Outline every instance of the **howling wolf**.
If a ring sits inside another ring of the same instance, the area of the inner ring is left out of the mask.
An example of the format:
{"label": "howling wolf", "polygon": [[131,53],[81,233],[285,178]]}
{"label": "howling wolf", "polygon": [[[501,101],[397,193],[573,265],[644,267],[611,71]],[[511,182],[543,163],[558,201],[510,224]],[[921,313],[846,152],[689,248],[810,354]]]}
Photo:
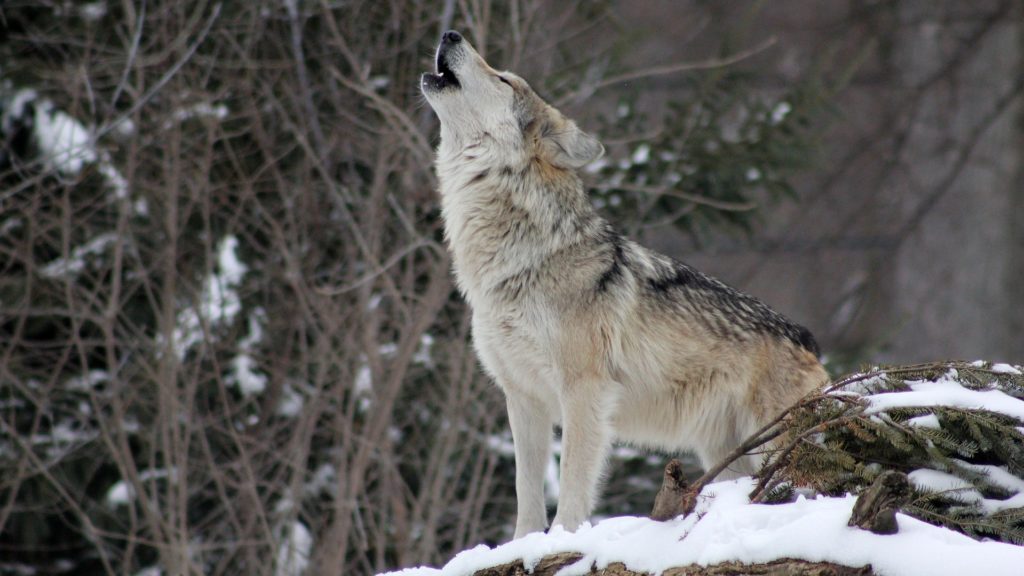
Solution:
{"label": "howling wolf", "polygon": [[[436,161],[447,241],[452,253],[458,286],[471,306],[474,344],[482,365],[504,391],[515,450],[517,505],[516,538],[547,527],[543,480],[555,423],[562,427],[561,491],[554,523],[572,531],[588,518],[595,504],[606,456],[613,440],[670,451],[693,450],[707,469],[786,407],[827,381],[812,334],[757,300],[689,267],[624,238],[593,210],[576,171],[604,153],[602,144],[536,95],[521,77],[493,69],[458,32],[445,32],[436,53],[436,73],[423,74],[420,88],[440,119],[441,138]],[[755,463],[749,455],[719,477],[752,473]]]}

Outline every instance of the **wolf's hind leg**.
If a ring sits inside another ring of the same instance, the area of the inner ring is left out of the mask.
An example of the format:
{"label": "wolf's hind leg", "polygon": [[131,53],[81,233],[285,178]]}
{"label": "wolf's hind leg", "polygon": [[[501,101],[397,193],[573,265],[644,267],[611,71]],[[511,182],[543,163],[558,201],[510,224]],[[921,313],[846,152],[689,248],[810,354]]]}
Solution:
{"label": "wolf's hind leg", "polygon": [[[717,427],[718,433],[705,438],[704,445],[698,449],[698,456],[705,471],[717,465],[731,454],[751,433],[757,429],[753,421],[742,420],[744,415],[737,416],[735,409],[728,409],[721,416],[722,421]],[[756,454],[747,454],[738,458],[732,462],[721,472],[716,476],[716,480],[730,480],[754,474],[760,462],[760,456]]]}
{"label": "wolf's hind leg", "polygon": [[518,392],[506,391],[506,401],[509,421],[513,437],[515,457],[515,479],[517,499],[517,517],[514,538],[519,538],[529,533],[544,530],[547,525],[547,515],[544,497],[544,474],[550,454],[553,428],[553,422],[546,406],[540,400]]}

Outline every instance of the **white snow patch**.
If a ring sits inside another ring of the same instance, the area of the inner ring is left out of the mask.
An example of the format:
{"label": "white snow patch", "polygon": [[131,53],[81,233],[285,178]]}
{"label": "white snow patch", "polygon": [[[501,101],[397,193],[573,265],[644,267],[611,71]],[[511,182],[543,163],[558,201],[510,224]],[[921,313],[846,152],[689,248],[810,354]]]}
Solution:
{"label": "white snow patch", "polygon": [[[177,110],[173,114],[173,119],[179,122],[194,118],[210,118],[222,120],[228,116],[229,110],[227,106],[223,104],[212,104],[208,102],[200,102],[193,105]],[[164,126],[171,125],[169,123]]]}
{"label": "white snow patch", "polygon": [[289,417],[294,417],[300,414],[304,406],[304,397],[289,384],[286,383],[283,387],[281,393],[281,398],[277,407],[277,413],[282,416]]}
{"label": "white snow patch", "polygon": [[905,423],[906,425],[914,427],[928,428],[937,429],[941,428],[939,420],[935,414],[927,414],[908,419]]}
{"label": "white snow patch", "polygon": [[[10,131],[13,119],[24,117],[26,104],[34,103],[34,140],[46,165],[66,175],[77,175],[86,164],[98,163],[98,170],[112,190],[114,197],[118,199],[128,198],[128,182],[113,165],[109,153],[96,148],[94,132],[64,111],[57,110],[49,99],[39,99],[37,91],[30,89],[23,89],[15,92],[8,102],[2,120],[4,131]],[[94,14],[101,6],[105,13],[106,2],[96,2],[82,8],[84,14],[88,12],[91,5]]]}
{"label": "white snow patch", "polygon": [[[885,372],[878,372],[878,373],[866,378],[857,381],[832,391],[831,394],[837,395],[848,396],[852,395],[856,396],[872,394],[879,386],[884,385],[886,376]],[[848,378],[858,378],[866,374],[854,374]]]}
{"label": "white snow patch", "polygon": [[989,482],[1013,492],[1024,492],[1024,480],[1014,475],[1004,468],[992,465],[987,465],[973,464],[956,459],[957,464],[964,467],[986,475]]}
{"label": "white snow patch", "polygon": [[973,465],[962,461],[960,464],[975,471],[986,474],[992,483],[1019,492],[1004,500],[986,498],[968,481],[948,473],[929,469],[919,469],[908,474],[908,478],[915,486],[928,491],[944,494],[956,500],[969,504],[977,504],[985,514],[990,514],[1008,509],[1024,507],[1024,480],[1015,477],[1004,469],[992,466]]}
{"label": "white snow patch", "polygon": [[337,472],[334,466],[328,463],[325,463],[318,466],[314,472],[311,479],[305,484],[304,489],[306,495],[312,496],[316,496],[322,493],[332,494],[335,490],[337,485]]}
{"label": "white snow patch", "polygon": [[636,165],[645,164],[649,161],[650,155],[650,146],[646,144],[640,144],[635,150],[632,156],[632,163]]}
{"label": "white snow patch", "polygon": [[949,473],[931,469],[920,469],[910,472],[907,476],[909,481],[918,488],[931,492],[942,493],[955,499],[967,503],[975,503],[983,499],[981,495],[970,482]]}
{"label": "white snow patch", "polygon": [[882,412],[889,409],[907,407],[948,406],[969,409],[983,409],[1003,414],[1024,421],[1024,401],[1012,397],[999,390],[972,390],[964,387],[954,379],[957,375],[954,369],[934,381],[906,381],[912,391],[881,393],[865,397],[869,403],[866,413],[870,414]]}
{"label": "white snow patch", "polygon": [[755,167],[751,167],[746,171],[745,176],[748,181],[753,182],[757,181],[761,179],[761,174],[760,170]]}
{"label": "white snow patch", "polygon": [[[107,492],[105,499],[106,503],[111,507],[115,507],[119,505],[125,505],[135,499],[136,495],[135,488],[123,480],[118,480]],[[158,479],[168,479],[172,482],[177,481],[177,469],[156,469],[154,470],[145,470],[139,473],[138,477],[140,482],[145,482]]]}
{"label": "white snow patch", "polygon": [[[2,119],[3,132],[10,132],[12,128],[12,124],[15,119],[19,119],[25,116],[25,106],[38,98],[38,94],[35,90],[29,89],[22,89],[15,92],[6,103]],[[4,82],[3,88],[9,88],[8,84]]]}
{"label": "white snow patch", "polygon": [[66,390],[87,391],[93,389],[96,385],[109,380],[109,373],[104,370],[91,370],[79,376],[75,376],[68,379],[65,384]]}
{"label": "white snow patch", "polygon": [[248,353],[240,353],[232,359],[231,365],[233,381],[238,387],[241,393],[245,396],[262,393],[265,389],[267,377],[257,371],[258,367],[254,359]]}
{"label": "white snow patch", "polygon": [[285,528],[281,540],[275,560],[274,576],[301,576],[308,566],[310,554],[313,544],[313,538],[311,533],[301,522],[295,521]]}
{"label": "white snow patch", "polygon": [[504,457],[514,457],[514,445],[509,435],[490,435],[485,438],[485,444],[490,450]]}
{"label": "white snow patch", "polygon": [[79,8],[79,13],[84,20],[92,22],[98,21],[106,15],[107,11],[107,4],[105,0],[98,1],[84,4]]}
{"label": "white snow patch", "polygon": [[433,362],[431,356],[431,352],[435,339],[431,334],[425,333],[421,335],[420,342],[420,346],[412,358],[412,362],[418,364],[426,366],[432,366]]}
{"label": "white snow patch", "polygon": [[85,257],[99,255],[119,238],[114,232],[108,232],[99,235],[85,243],[76,247],[68,257],[58,257],[39,269],[40,275],[47,278],[64,278],[76,276],[85,269]]}
{"label": "white snow patch", "polygon": [[93,139],[90,130],[70,115],[60,110],[55,110],[49,100],[37,101],[35,113],[35,130],[36,142],[46,162],[54,168],[66,174],[73,175],[80,172],[85,163],[96,162],[97,155],[92,143]]}
{"label": "white snow patch", "polygon": [[231,371],[228,380],[238,386],[241,393],[245,396],[262,393],[266,387],[267,377],[258,371],[258,365],[251,355],[262,339],[263,333],[261,321],[265,314],[262,309],[256,309],[253,314],[248,317],[248,324],[249,332],[247,336],[238,342],[239,352],[231,361]]}
{"label": "white snow patch", "polygon": [[787,102],[781,101],[771,110],[771,123],[776,124],[781,123],[792,110],[791,105]]}
{"label": "white snow patch", "polygon": [[494,548],[481,545],[461,553],[441,569],[415,568],[389,573],[393,576],[462,576],[487,567],[521,559],[528,568],[547,555],[560,552],[582,552],[583,558],[559,574],[585,574],[593,564],[600,569],[613,562],[623,562],[629,569],[657,574],[669,568],[695,564],[707,566],[727,561],[758,563],[786,557],[856,566],[871,565],[878,574],[894,576],[958,576],[962,574],[985,574],[989,576],[1019,576],[1024,560],[1024,548],[1005,543],[976,541],[962,534],[898,514],[899,534],[884,536],[846,526],[855,497],[800,499],[793,503],[773,505],[749,504],[747,496],[754,484],[750,477],[735,481],[714,483],[703,490],[695,513],[666,523],[638,517],[610,518],[592,526],[584,525],[573,534],[554,527],[548,534],[536,533]]}
{"label": "white snow patch", "polygon": [[991,366],[991,371],[998,373],[1002,373],[1016,375],[1020,375],[1022,374],[1021,370],[1017,367],[1004,363],[996,363]]}
{"label": "white snow patch", "polygon": [[102,160],[99,165],[98,171],[105,179],[113,194],[116,199],[126,199],[129,195],[129,190],[127,181],[117,169],[111,164],[105,153]]}
{"label": "white snow patch", "polygon": [[206,279],[198,307],[187,307],[179,314],[174,335],[175,347],[179,357],[183,359],[188,350],[203,339],[202,319],[212,326],[232,321],[241,309],[241,300],[236,290],[248,268],[237,257],[238,240],[234,236],[228,235],[221,240],[217,250],[217,263],[218,271]]}

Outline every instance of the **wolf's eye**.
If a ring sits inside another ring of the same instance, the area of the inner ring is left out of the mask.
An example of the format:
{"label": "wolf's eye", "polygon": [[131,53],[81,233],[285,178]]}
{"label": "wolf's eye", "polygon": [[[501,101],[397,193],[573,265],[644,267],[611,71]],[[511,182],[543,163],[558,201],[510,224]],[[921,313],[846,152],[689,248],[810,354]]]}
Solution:
{"label": "wolf's eye", "polygon": [[500,75],[496,77],[502,82],[512,87],[512,85],[510,81]]}

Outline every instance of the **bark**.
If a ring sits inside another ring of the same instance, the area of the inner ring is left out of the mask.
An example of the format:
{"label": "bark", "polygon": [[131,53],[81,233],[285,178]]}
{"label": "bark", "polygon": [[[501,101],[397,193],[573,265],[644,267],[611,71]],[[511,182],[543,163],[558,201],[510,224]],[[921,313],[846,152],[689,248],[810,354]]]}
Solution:
{"label": "bark", "polygon": [[[825,562],[812,562],[796,559],[780,559],[768,563],[750,564],[727,562],[709,566],[692,565],[667,569],[663,572],[664,576],[868,576],[875,574],[870,566],[851,567]],[[577,553],[558,553],[543,558],[533,569],[528,571],[521,561],[517,561],[477,571],[473,576],[553,576],[562,568],[577,562],[583,556]],[[643,576],[649,573],[631,570],[621,563],[614,563],[602,569],[591,568],[590,574],[597,576]]]}

